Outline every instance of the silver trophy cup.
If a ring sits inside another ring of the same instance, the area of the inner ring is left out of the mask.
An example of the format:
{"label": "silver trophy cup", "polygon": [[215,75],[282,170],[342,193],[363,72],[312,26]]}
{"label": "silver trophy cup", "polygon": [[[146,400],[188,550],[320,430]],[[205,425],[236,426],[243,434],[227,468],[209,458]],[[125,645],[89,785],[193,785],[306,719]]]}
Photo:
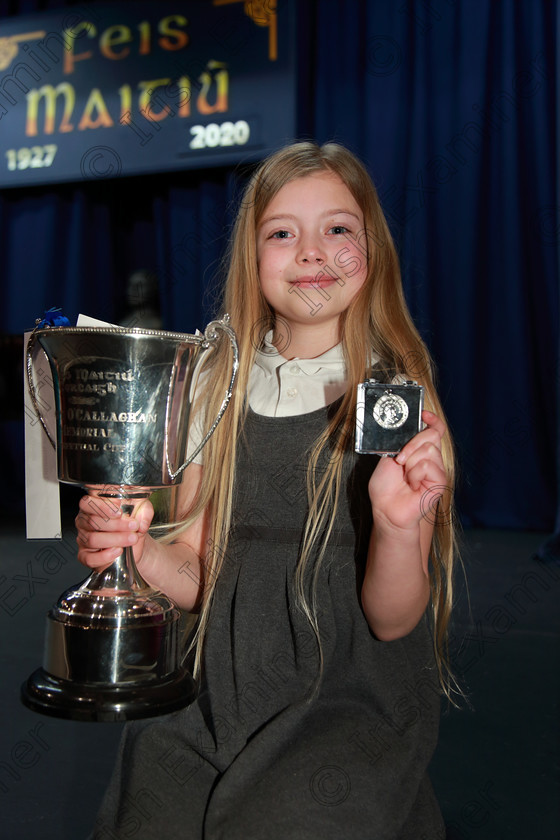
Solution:
{"label": "silver trophy cup", "polygon": [[[85,487],[95,507],[97,498],[109,499],[128,514],[154,490],[179,484],[184,470],[207,442],[228,406],[238,368],[238,346],[227,316],[209,324],[203,336],[140,329],[49,327],[34,330],[27,346],[27,367],[30,396],[42,426],[57,451],[59,481]],[[91,574],[82,584],[63,593],[48,615],[43,666],[32,674],[22,688],[22,701],[33,710],[58,717],[80,720],[122,720],[140,718],[171,712],[188,704],[194,696],[194,682],[183,660],[179,635],[179,612],[168,597],[147,585],[136,569],[132,549],[127,547],[109,568]],[[186,458],[189,425],[198,375],[208,352],[215,350],[220,332],[229,338],[232,352],[231,374],[219,412],[205,437]],[[57,425],[56,443],[51,437],[37,401],[33,381],[33,353],[37,341],[48,357],[53,379]]]}

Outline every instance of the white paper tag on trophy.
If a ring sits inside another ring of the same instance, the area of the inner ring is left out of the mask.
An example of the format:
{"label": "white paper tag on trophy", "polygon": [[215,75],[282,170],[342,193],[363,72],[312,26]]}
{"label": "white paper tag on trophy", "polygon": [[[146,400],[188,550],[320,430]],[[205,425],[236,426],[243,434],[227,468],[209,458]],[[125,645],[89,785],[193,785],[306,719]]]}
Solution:
{"label": "white paper tag on trophy", "polygon": [[[24,333],[24,407],[26,525],[26,539],[61,539],[60,489],[58,480],[56,452],[49,440],[33,406],[29,392],[27,377],[27,344],[31,332]],[[56,440],[56,420],[55,403],[50,366],[46,355],[38,343],[36,343],[33,356],[33,371],[36,399],[42,416],[53,440]]]}
{"label": "white paper tag on trophy", "polygon": [[79,327],[111,327],[116,326],[112,324],[83,314],[79,314],[77,319],[76,326]]}
{"label": "white paper tag on trophy", "polygon": [[[82,314],[79,314],[77,321],[76,326],[81,327],[110,327],[117,326],[103,321]],[[197,327],[194,334],[196,337],[200,337],[203,335]]]}

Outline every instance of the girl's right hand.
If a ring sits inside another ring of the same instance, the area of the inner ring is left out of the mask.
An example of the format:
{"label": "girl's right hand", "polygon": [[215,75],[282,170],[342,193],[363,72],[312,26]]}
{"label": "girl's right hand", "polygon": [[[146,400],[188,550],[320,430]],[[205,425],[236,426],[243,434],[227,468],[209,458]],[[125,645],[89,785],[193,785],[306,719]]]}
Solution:
{"label": "girl's right hand", "polygon": [[95,571],[99,571],[108,566],[121,554],[124,547],[132,545],[136,564],[140,561],[143,553],[147,532],[153,518],[154,510],[150,500],[144,500],[135,508],[133,516],[122,514],[119,506],[110,499],[86,495],[80,501],[78,514],[75,520],[77,531],[78,559],[82,564]]}

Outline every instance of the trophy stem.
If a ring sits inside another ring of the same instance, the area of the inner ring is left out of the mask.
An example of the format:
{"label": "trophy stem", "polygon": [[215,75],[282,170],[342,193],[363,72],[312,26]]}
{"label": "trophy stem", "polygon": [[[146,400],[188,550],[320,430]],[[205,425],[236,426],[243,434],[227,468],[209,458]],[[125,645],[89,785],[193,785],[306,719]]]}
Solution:
{"label": "trophy stem", "polygon": [[101,572],[93,572],[82,586],[83,590],[93,593],[99,596],[106,596],[111,597],[133,591],[153,591],[142,578],[135,564],[133,552],[130,547],[126,547],[118,558],[114,561],[112,565]]}
{"label": "trophy stem", "polygon": [[[90,576],[82,585],[82,591],[101,596],[113,597],[120,594],[135,592],[140,592],[144,595],[149,594],[155,594],[157,590],[152,589],[143,579],[137,568],[132,547],[125,547],[121,553],[112,564],[101,572],[93,572]],[[118,495],[107,492],[98,492],[93,488],[87,487],[87,491],[94,498],[103,498],[118,499],[120,508],[123,514],[131,516],[134,512],[136,505],[126,501],[130,497],[126,494]],[[134,499],[140,501],[149,498],[150,492],[141,493],[135,492]]]}

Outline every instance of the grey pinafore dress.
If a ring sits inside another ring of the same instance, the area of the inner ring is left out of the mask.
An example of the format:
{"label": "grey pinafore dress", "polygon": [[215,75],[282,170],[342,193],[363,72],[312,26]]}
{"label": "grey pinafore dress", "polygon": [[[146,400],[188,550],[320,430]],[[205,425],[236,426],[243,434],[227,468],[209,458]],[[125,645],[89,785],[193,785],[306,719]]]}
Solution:
{"label": "grey pinafore dress", "polygon": [[376,459],[347,453],[337,524],[316,583],[318,617],[322,650],[322,670],[315,635],[296,600],[293,582],[307,506],[305,483],[308,452],[326,423],[328,408],[300,416],[273,419],[249,412],[240,449],[235,490],[235,517],[216,590],[205,647],[200,692],[192,706],[175,713],[125,726],[118,761],[92,836],[96,840],[133,837],[140,840],[369,840],[439,840],[445,836],[442,819],[426,771],[437,740],[440,698],[430,635],[424,620],[405,638],[380,643],[371,632],[360,607],[360,583],[372,516],[366,487]]}

